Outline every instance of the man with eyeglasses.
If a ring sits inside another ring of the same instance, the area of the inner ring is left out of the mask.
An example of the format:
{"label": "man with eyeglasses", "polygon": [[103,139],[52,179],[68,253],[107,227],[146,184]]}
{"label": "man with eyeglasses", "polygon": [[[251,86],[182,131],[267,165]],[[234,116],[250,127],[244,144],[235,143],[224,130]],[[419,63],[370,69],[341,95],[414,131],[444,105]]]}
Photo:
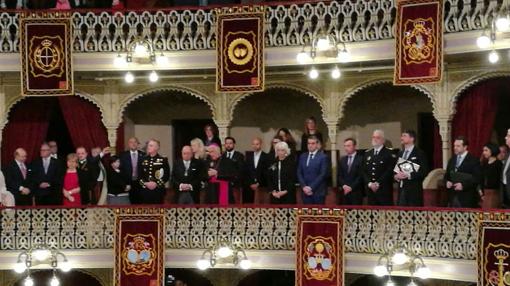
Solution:
{"label": "man with eyeglasses", "polygon": [[58,205],[62,203],[61,194],[61,182],[63,171],[60,167],[58,160],[51,156],[51,149],[48,143],[43,143],[40,148],[40,157],[33,161],[31,165],[31,183],[36,205]]}

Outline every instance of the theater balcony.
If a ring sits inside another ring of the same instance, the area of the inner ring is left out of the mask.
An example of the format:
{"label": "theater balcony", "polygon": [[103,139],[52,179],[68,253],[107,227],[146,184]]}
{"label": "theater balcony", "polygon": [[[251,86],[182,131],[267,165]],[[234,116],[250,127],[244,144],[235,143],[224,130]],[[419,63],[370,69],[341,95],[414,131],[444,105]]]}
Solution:
{"label": "theater balcony", "polygon": [[[346,256],[345,260],[346,274],[372,274],[380,256],[396,245],[401,245],[413,248],[431,270],[431,278],[438,279],[473,282],[477,280],[476,256],[478,233],[478,221],[484,216],[480,212],[468,210],[424,209],[394,209],[350,208],[344,210],[345,220],[345,234],[343,238]],[[227,239],[244,250],[251,261],[253,269],[294,270],[295,266],[296,213],[305,209],[260,207],[226,208],[192,207],[188,208],[168,206],[163,209],[166,221],[166,268],[194,268],[203,251],[220,239]],[[1,209],[0,268],[6,270],[12,269],[20,252],[38,244],[44,243],[62,251],[76,269],[100,268],[109,269],[113,268],[114,218],[118,209],[98,207],[73,209],[60,208],[42,209]],[[508,218],[508,214],[488,213],[491,218]],[[405,271],[395,270],[394,275],[410,275]],[[314,209],[328,214],[333,209]],[[230,265],[218,265],[214,268],[230,268]]]}
{"label": "theater balcony", "polygon": [[[215,69],[216,25],[214,7],[178,8],[142,11],[102,11],[98,10],[86,11],[81,10],[72,12],[74,35],[73,43],[75,71],[107,71],[118,70],[113,64],[114,59],[135,37],[141,37],[150,41],[158,52],[163,52],[169,59],[169,65],[161,68],[178,70],[201,69]],[[266,3],[266,23],[265,27],[266,63],[269,67],[296,65],[296,53],[315,36],[323,30],[334,35],[341,42],[345,43],[351,54],[351,62],[362,62],[390,60],[394,58],[394,47],[395,1],[383,0],[381,1],[331,1],[307,3],[300,2]],[[480,1],[468,1],[444,0],[444,18],[445,48],[446,55],[475,52],[479,50],[476,45],[476,38],[488,27],[492,17],[498,13],[502,6],[498,0]],[[0,12],[0,61],[3,71],[18,71],[20,67],[19,62],[19,14],[12,12]],[[495,49],[508,46],[508,37],[502,36],[495,44]],[[336,59],[318,59],[317,63],[334,63]],[[149,66],[139,65],[137,69],[146,70]]]}

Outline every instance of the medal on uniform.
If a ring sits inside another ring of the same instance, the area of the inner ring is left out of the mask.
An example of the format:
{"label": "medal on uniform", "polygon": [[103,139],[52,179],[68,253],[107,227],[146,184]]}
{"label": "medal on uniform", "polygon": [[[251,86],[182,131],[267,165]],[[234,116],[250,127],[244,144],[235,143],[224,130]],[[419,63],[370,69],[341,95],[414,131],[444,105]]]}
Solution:
{"label": "medal on uniform", "polygon": [[162,168],[158,170],[155,172],[155,176],[157,180],[158,178],[160,181],[163,177],[164,173],[164,169]]}

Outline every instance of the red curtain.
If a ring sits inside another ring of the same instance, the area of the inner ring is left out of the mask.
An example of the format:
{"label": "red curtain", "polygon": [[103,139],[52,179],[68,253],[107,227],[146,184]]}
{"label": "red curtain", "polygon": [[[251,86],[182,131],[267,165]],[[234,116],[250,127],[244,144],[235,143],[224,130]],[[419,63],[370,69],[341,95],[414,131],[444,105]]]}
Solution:
{"label": "red curtain", "polygon": [[124,143],[125,137],[124,139],[125,134],[124,129],[124,122],[121,122],[118,128],[117,127],[117,132],[116,149],[116,153],[118,154],[124,150]]}
{"label": "red curtain", "polygon": [[59,102],[70,136],[75,147],[82,146],[89,150],[94,147],[104,147],[109,146],[107,132],[101,120],[101,113],[97,106],[77,96],[66,96],[64,97],[59,97]]}
{"label": "red curtain", "polygon": [[434,128],[433,133],[433,140],[434,148],[433,157],[432,168],[434,169],[443,167],[442,152],[442,143],[441,136],[439,130],[439,126],[438,122],[434,119],[433,128]]}
{"label": "red curtain", "polygon": [[490,140],[494,125],[495,118],[497,111],[498,96],[500,89],[505,82],[500,79],[483,82],[467,90],[458,100],[456,109],[457,111],[452,122],[452,131],[453,139],[458,136],[464,136],[468,139],[470,153],[477,157],[480,157],[483,145]]}
{"label": "red curtain", "polygon": [[27,162],[31,161],[39,155],[40,145],[46,138],[51,112],[56,102],[51,98],[29,98],[23,100],[14,107],[10,112],[7,124],[3,131],[1,156],[3,166],[7,165],[10,161],[14,159],[13,155],[15,150],[20,147],[27,151]]}

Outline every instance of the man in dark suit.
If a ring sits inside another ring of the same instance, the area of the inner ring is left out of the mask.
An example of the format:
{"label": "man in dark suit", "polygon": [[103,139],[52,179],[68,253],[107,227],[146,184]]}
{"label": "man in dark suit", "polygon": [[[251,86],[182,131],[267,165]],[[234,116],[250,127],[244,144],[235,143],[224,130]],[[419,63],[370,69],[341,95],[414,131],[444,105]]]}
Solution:
{"label": "man in dark suit", "polygon": [[124,151],[119,154],[120,164],[120,170],[126,182],[130,182],[131,188],[129,195],[132,204],[137,204],[141,203],[140,192],[141,190],[140,185],[138,182],[139,171],[139,167],[145,155],[145,153],[139,150],[139,140],[135,137],[133,137],[128,140],[128,144],[129,150]]}
{"label": "man in dark suit", "polygon": [[[478,206],[479,199],[478,188],[481,176],[480,160],[468,153],[468,143],[465,137],[460,136],[455,139],[454,144],[454,156],[449,160],[444,178],[448,191],[449,207],[473,208]],[[455,181],[455,176],[463,175],[463,181]]]}
{"label": "man in dark suit", "polygon": [[363,155],[358,153],[356,148],[357,144],[356,140],[352,138],[348,138],[344,140],[344,151],[347,154],[340,159],[338,174],[338,186],[342,196],[343,194],[343,204],[348,205],[362,205],[364,193],[362,171]]}
{"label": "man in dark suit", "polygon": [[180,160],[176,160],[172,169],[172,181],[173,188],[178,194],[178,198],[177,200],[178,204],[196,204],[200,202],[199,194],[204,171],[201,169],[203,165],[198,160],[193,157],[193,153],[190,146],[184,146],[181,151],[182,159]]}
{"label": "man in dark suit", "polygon": [[170,169],[167,158],[159,155],[160,142],[154,139],[150,139],[147,144],[147,153],[140,164],[139,177],[139,182],[142,189],[140,194],[142,204],[163,204],[166,192],[166,183],[170,177]]}
{"label": "man in dark suit", "polygon": [[51,157],[50,147],[47,143],[43,143],[40,148],[40,157],[32,162],[31,167],[31,176],[32,192],[35,198],[35,205],[60,205],[62,202],[61,194],[63,170],[61,168],[57,159]]}
{"label": "man in dark suit", "polygon": [[308,152],[302,153],[299,159],[297,175],[300,186],[302,190],[302,198],[304,204],[324,204],[327,191],[327,181],[329,165],[327,156],[319,148],[320,141],[316,136],[312,135],[308,137],[307,141]]}
{"label": "man in dark suit", "polygon": [[408,173],[401,171],[397,172],[394,176],[394,178],[397,182],[399,186],[398,199],[397,204],[400,206],[423,206],[423,181],[428,173],[428,165],[426,161],[425,153],[415,145],[416,133],[412,130],[405,130],[401,136],[401,143],[404,149],[400,151],[398,156],[403,159],[419,166],[417,172]]}
{"label": "man in dark suit", "polygon": [[[503,207],[506,208],[510,208],[510,155],[507,154],[504,159],[503,164],[504,164],[501,182],[502,182],[502,199]],[[505,139],[506,147],[507,145],[510,149],[510,129],[508,129],[507,132]]]}
{"label": "man in dark suit", "polygon": [[[228,170],[227,172],[228,174],[230,185],[234,199],[235,204],[239,204],[242,202],[241,187],[242,178],[244,167],[244,161],[245,159],[243,154],[235,150],[236,140],[232,137],[226,137],[224,144],[225,151],[222,156],[221,159],[222,164],[221,165],[224,170]],[[220,168],[219,173],[220,178],[223,172]]]}
{"label": "man in dark suit", "polygon": [[3,170],[7,190],[11,192],[14,196],[15,200],[15,204],[19,206],[32,206],[32,193],[30,187],[30,171],[27,167],[26,161],[27,159],[27,153],[23,148],[19,148],[15,150],[14,156],[14,160]]}
{"label": "man in dark suit", "polygon": [[393,171],[396,161],[396,155],[388,148],[384,146],[385,142],[384,132],[381,130],[374,130],[372,137],[372,144],[373,148],[366,151],[364,157],[363,168],[364,186],[366,190],[369,205],[379,205],[384,206],[393,205]]}
{"label": "man in dark suit", "polygon": [[98,168],[99,159],[94,157],[88,156],[88,152],[86,151],[85,147],[79,147],[75,150],[78,157],[78,167],[77,171],[79,180],[81,200],[83,205],[91,204],[92,192],[94,187],[97,183],[97,179],[99,175],[99,166]]}
{"label": "man in dark suit", "polygon": [[268,197],[265,188],[267,186],[265,173],[270,164],[269,165],[270,160],[268,154],[262,151],[262,139],[257,137],[252,140],[252,152],[248,153],[246,158],[243,193],[243,203],[253,203],[260,204],[265,203],[264,196]]}

